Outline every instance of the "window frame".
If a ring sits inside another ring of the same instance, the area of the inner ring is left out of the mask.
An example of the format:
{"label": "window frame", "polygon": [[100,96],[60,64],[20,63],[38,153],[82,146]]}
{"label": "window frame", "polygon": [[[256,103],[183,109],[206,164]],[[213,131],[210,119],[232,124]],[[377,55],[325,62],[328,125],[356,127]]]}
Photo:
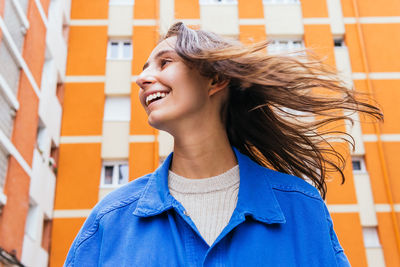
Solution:
{"label": "window frame", "polygon": [[219,1],[213,0],[200,0],[199,3],[201,5],[237,5],[238,3],[238,1],[236,0],[223,0]]}
{"label": "window frame", "polygon": [[[128,122],[131,120],[132,114],[132,101],[130,97],[131,96],[106,96],[105,102],[104,103],[104,107],[103,122]],[[119,111],[115,109],[116,105],[115,103],[118,103],[119,99],[119,105],[117,106],[120,107]],[[123,111],[123,113],[119,114],[120,111]],[[121,106],[123,105],[127,104],[126,105],[128,106]],[[120,108],[122,107],[126,108],[126,109]],[[111,102],[113,101],[117,101],[117,102]]]}
{"label": "window frame", "polygon": [[133,6],[135,2],[134,0],[109,0],[109,5],[112,6]]}
{"label": "window frame", "polygon": [[[273,55],[277,55],[285,53],[294,53],[303,51],[305,48],[304,41],[301,39],[296,39],[292,38],[294,39],[274,39],[270,40],[267,49],[268,54]],[[279,47],[279,43],[280,44],[284,42],[287,42],[286,49],[281,49],[273,51],[270,50],[270,47],[275,47],[273,46]],[[299,43],[301,45],[297,48],[295,48],[295,43]]]}
{"label": "window frame", "polygon": [[[110,161],[104,160],[102,164],[102,167],[100,181],[100,188],[117,188],[129,183],[129,163],[126,159],[126,161]],[[119,167],[122,165],[127,165],[128,167],[128,179],[126,183],[119,184],[118,175],[119,171]],[[108,166],[113,166],[112,183],[110,184],[106,184],[105,181],[105,167],[107,167]]]}
{"label": "window frame", "polygon": [[300,4],[300,0],[280,0],[283,2],[279,2],[278,0],[263,0],[263,4],[266,5],[281,5],[279,4],[283,5],[296,4]]}
{"label": "window frame", "polygon": [[[107,60],[120,60],[125,61],[132,60],[133,54],[133,47],[132,40],[128,39],[110,39],[108,40],[107,49]],[[124,47],[125,43],[129,43],[130,50],[129,51],[129,56],[125,57],[124,56]],[[116,57],[112,57],[112,51],[113,43],[117,43],[118,44],[117,51],[117,55]]]}
{"label": "window frame", "polygon": [[[352,163],[352,167],[353,173],[363,174],[367,173],[364,157],[362,156],[352,156],[351,159]],[[359,161],[360,163],[360,170],[358,170],[354,169],[354,165],[353,162],[355,161]]]}

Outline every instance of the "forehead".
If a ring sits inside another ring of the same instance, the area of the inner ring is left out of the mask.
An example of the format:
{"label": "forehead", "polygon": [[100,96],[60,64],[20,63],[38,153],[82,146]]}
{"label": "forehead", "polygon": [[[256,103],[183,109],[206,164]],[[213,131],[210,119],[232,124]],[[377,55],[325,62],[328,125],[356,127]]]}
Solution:
{"label": "forehead", "polygon": [[149,57],[149,59],[151,59],[155,57],[160,51],[169,50],[174,51],[175,44],[177,39],[176,36],[173,36],[166,39],[161,42],[154,48]]}

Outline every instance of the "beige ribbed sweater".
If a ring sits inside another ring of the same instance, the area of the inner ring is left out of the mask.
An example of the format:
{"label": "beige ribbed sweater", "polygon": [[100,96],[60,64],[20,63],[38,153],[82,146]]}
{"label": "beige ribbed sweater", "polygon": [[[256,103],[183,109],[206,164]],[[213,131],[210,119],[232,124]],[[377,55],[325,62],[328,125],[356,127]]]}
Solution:
{"label": "beige ribbed sweater", "polygon": [[236,166],[220,175],[208,178],[196,179],[189,179],[178,175],[169,170],[168,184],[171,195],[180,202],[204,239],[210,246],[228,223],[237,204],[239,184],[240,180],[239,175],[239,165]]}

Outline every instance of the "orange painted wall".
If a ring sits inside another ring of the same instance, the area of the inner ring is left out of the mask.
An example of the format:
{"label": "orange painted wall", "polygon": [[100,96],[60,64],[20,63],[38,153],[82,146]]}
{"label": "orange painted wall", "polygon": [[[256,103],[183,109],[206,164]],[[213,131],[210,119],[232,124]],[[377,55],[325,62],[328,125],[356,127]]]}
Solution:
{"label": "orange painted wall", "polygon": [[59,167],[58,171],[55,198],[55,204],[54,209],[91,209],[98,202],[98,196],[102,163],[101,162],[101,143],[95,143],[93,144],[60,144],[60,150]]}
{"label": "orange painted wall", "polygon": [[[155,47],[158,40],[158,32],[156,27],[152,26],[135,26],[133,29],[133,38],[132,36],[133,48],[132,75],[138,75],[140,74],[147,59],[154,47]],[[131,89],[131,104],[132,113],[130,125],[130,134],[154,134],[154,129],[149,126],[147,122],[147,116],[144,110],[139,101],[138,97],[138,93],[139,87],[133,82]]]}
{"label": "orange painted wall", "polygon": [[238,0],[238,13],[239,19],[242,18],[264,18],[264,13],[263,11],[264,9],[262,1],[258,0]]}
{"label": "orange painted wall", "polygon": [[346,143],[332,143],[333,147],[346,159],[346,163],[344,171],[345,179],[345,183],[341,184],[342,182],[340,174],[338,172],[332,173],[328,173],[329,176],[327,181],[328,191],[326,200],[327,204],[357,204],[357,199],[355,193],[355,189],[354,180],[352,172],[352,168],[349,147]]}
{"label": "orange painted wall", "polygon": [[83,1],[71,1],[71,19],[107,19],[108,17],[108,0],[87,0]]}
{"label": "orange painted wall", "polygon": [[[68,54],[67,67],[66,71],[68,75],[105,75],[105,69],[108,37],[107,36],[107,26],[71,26],[69,32]],[[74,2],[84,2],[82,1],[71,1]]]}
{"label": "orange painted wall", "polygon": [[363,267],[367,266],[366,253],[364,247],[362,230],[360,221],[358,213],[331,213],[335,231],[344,250],[346,255],[350,262],[352,267]]}
{"label": "orange painted wall", "polygon": [[160,0],[135,0],[134,9],[134,19],[156,19],[158,16],[159,1],[162,1]]}
{"label": "orange painted wall", "polygon": [[[10,157],[9,162],[5,185],[4,186],[4,192],[7,197],[7,203],[2,209],[0,216],[0,246],[8,252],[15,251],[17,258],[21,258],[23,241],[25,230],[26,217],[28,213],[29,205],[29,188],[30,178],[25,172],[16,160],[12,157]],[[27,145],[27,148],[32,146]]]}
{"label": "orange painted wall", "polygon": [[75,237],[79,231],[84,222],[86,218],[56,218],[53,219],[52,238],[52,243],[54,244],[51,249],[49,267],[56,267],[63,266],[65,260],[70,247]]}
{"label": "orange painted wall", "polygon": [[[361,17],[385,16],[399,16],[400,12],[400,2],[396,0],[385,0],[384,2],[373,0],[356,0],[358,7],[359,13]],[[344,17],[354,17],[354,11],[352,1],[354,0],[341,0],[342,8]]]}
{"label": "orange painted wall", "polygon": [[[14,158],[10,157],[4,188],[4,192],[7,197],[7,202],[2,211],[0,219],[0,246],[10,252],[15,250],[17,258],[21,258],[26,218],[29,207],[29,193],[30,179],[28,175]],[[33,152],[36,142],[36,137],[38,121],[38,99],[25,73],[21,71],[17,98],[20,105],[15,117],[13,130],[11,140],[12,142],[28,165],[32,165]],[[28,3],[27,16],[30,26],[26,34],[22,54],[38,86],[40,87],[41,77],[44,60],[46,31],[37,8],[33,0]]]}
{"label": "orange painted wall", "polygon": [[154,171],[154,143],[130,143],[129,148],[129,169],[130,171],[129,176],[134,179]]}
{"label": "orange painted wall", "polygon": [[48,11],[50,3],[51,0],[40,0],[40,2],[46,15],[48,15]]}
{"label": "orange painted wall", "polygon": [[239,36],[239,40],[243,43],[245,44],[249,44],[259,42],[265,40],[266,40],[266,35],[265,26],[263,25],[240,25],[239,28],[239,32],[240,32]]}
{"label": "orange painted wall", "polygon": [[61,132],[61,136],[86,135],[101,135],[102,131],[103,115],[105,98],[104,91],[104,83],[67,83],[65,87],[64,104]]}
{"label": "orange painted wall", "polygon": [[[400,256],[396,247],[396,243],[394,234],[393,225],[390,213],[377,212],[378,227],[378,231],[380,239],[381,244],[384,252],[384,257],[386,266],[391,267],[396,267],[400,266]],[[400,221],[400,213],[397,213],[397,220]]]}
{"label": "orange painted wall", "polygon": [[[371,184],[375,203],[388,203],[388,200],[386,194],[381,165],[378,156],[378,150],[376,142],[365,142],[364,144],[366,152],[366,156],[365,157],[367,169],[370,175]],[[384,153],[387,164],[389,179],[391,186],[391,190],[393,197],[394,203],[400,203],[400,190],[398,190],[400,187],[400,181],[398,178],[400,174],[400,142],[383,142]]]}
{"label": "orange painted wall", "polygon": [[328,64],[335,67],[335,64],[333,37],[331,32],[330,25],[304,25],[304,41],[306,48],[310,49],[318,55],[322,59],[324,59],[324,63]]}
{"label": "orange painted wall", "polygon": [[[400,24],[363,24],[362,28],[365,40],[366,51],[370,69],[371,72],[398,72],[400,69],[400,63],[398,59],[400,56],[400,51],[396,48],[400,46]],[[360,48],[355,24],[345,24],[346,34],[346,43],[348,47],[353,72],[362,72],[366,71],[362,67],[361,47]],[[379,54],[375,52],[379,50]],[[389,41],[383,41],[385,40],[391,40]]]}
{"label": "orange painted wall", "polygon": [[197,0],[175,0],[174,4],[175,12],[175,18],[179,20],[180,19],[200,19],[200,8],[199,1]]}
{"label": "orange painted wall", "polygon": [[[400,120],[400,112],[398,112],[398,101],[397,101],[400,97],[400,93],[398,89],[400,85],[400,80],[372,80],[372,85],[374,89],[374,93],[373,97],[382,110],[384,114],[384,123],[379,123],[382,134],[395,134],[400,132],[400,124],[398,123]],[[373,120],[365,118],[365,123],[362,124],[362,130],[364,134],[375,134]],[[357,90],[361,92],[367,92],[366,80],[356,80],[354,83]]]}
{"label": "orange painted wall", "polygon": [[303,16],[305,18],[314,18],[325,17],[329,17],[326,1],[314,0],[300,0],[301,4]]}
{"label": "orange painted wall", "polygon": [[150,134],[154,134],[154,128],[153,128],[148,124],[147,119],[147,115],[139,100],[138,96],[139,88],[136,84],[132,84],[131,91],[131,113],[130,130],[130,134],[143,134],[147,135]]}
{"label": "orange painted wall", "polygon": [[136,75],[140,74],[147,59],[153,49],[156,45],[158,40],[159,35],[156,26],[135,26],[133,29],[133,35],[132,39],[133,45],[133,52],[132,71],[132,75]]}

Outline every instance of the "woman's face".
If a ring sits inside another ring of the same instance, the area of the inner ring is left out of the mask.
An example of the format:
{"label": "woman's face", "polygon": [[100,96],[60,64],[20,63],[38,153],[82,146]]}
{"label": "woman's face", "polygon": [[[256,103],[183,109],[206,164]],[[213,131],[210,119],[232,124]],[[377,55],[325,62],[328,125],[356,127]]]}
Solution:
{"label": "woman's face", "polygon": [[178,123],[200,119],[204,119],[207,114],[209,99],[208,89],[211,83],[211,79],[201,76],[195,68],[189,68],[176,53],[174,49],[176,37],[171,37],[164,40],[153,50],[143,68],[142,72],[139,76],[136,82],[140,87],[139,94],[140,101],[148,115],[149,124],[158,129],[165,130],[171,132],[171,128]]}

